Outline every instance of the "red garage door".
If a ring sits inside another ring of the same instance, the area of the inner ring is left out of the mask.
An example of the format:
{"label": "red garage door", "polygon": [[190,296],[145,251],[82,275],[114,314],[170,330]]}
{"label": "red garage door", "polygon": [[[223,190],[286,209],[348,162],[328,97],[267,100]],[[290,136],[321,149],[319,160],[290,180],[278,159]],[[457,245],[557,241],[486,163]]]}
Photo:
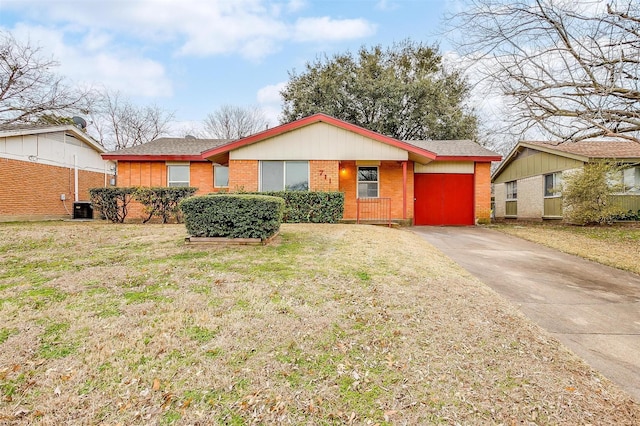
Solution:
{"label": "red garage door", "polygon": [[475,224],[474,211],[474,174],[415,174],[415,192],[414,221],[415,225],[471,225]]}

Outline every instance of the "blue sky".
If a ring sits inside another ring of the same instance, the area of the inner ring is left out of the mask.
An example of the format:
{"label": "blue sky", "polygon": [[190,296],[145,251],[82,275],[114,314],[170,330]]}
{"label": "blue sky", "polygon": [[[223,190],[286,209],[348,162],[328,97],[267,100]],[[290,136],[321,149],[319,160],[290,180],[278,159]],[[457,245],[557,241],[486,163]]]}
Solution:
{"label": "blue sky", "polygon": [[317,55],[356,50],[363,45],[388,45],[406,38],[431,44],[438,43],[445,52],[448,46],[439,34],[444,14],[458,3],[453,0],[111,0],[0,0],[0,29],[11,32],[16,38],[41,47],[43,54],[54,57],[61,63],[56,71],[76,84],[100,86],[119,91],[139,104],[155,104],[174,112],[179,123],[174,130],[180,132],[180,126],[197,125],[208,114],[224,104],[244,106],[257,105],[263,109],[273,125],[277,124],[280,103],[278,92],[288,78],[288,71],[304,69],[305,62],[313,60]]}

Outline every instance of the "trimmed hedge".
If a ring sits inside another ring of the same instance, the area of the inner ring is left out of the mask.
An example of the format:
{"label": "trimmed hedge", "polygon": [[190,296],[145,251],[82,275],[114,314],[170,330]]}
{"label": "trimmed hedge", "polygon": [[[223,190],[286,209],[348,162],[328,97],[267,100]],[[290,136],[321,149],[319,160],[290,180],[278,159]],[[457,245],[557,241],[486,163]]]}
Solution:
{"label": "trimmed hedge", "polygon": [[300,191],[275,191],[273,192],[250,193],[255,194],[273,196],[284,199],[285,203],[283,218],[283,223],[337,223],[343,218],[344,206],[344,193],[340,192],[322,192]]}
{"label": "trimmed hedge", "polygon": [[218,195],[194,196],[181,201],[179,205],[184,215],[185,224],[189,234],[195,237],[257,238],[264,239],[272,236],[279,230],[282,219],[285,204],[282,198],[262,195],[242,194],[221,194]]}
{"label": "trimmed hedge", "polygon": [[136,188],[124,187],[110,187],[106,188],[93,188],[89,189],[90,197],[92,202],[93,208],[99,212],[103,217],[114,223],[123,223],[128,213],[128,205]]}
{"label": "trimmed hedge", "polygon": [[133,198],[144,206],[145,211],[148,215],[147,219],[143,219],[143,223],[148,222],[151,218],[155,216],[162,219],[162,223],[166,223],[173,218],[177,223],[181,223],[181,213],[178,206],[180,201],[193,195],[198,189],[194,187],[140,187],[133,193]]}

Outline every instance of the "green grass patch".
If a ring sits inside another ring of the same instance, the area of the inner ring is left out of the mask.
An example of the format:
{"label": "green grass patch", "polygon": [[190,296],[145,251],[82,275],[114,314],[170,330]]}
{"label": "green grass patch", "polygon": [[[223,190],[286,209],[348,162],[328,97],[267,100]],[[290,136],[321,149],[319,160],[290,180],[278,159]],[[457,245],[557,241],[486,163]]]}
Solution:
{"label": "green grass patch", "polygon": [[6,342],[11,335],[18,334],[18,330],[13,328],[0,328],[0,344]]}
{"label": "green grass patch", "polygon": [[210,341],[214,339],[218,333],[218,330],[213,330],[208,328],[195,325],[196,326],[190,326],[185,329],[185,334],[191,339],[201,343],[205,343]]}
{"label": "green grass patch", "polygon": [[160,285],[155,285],[146,287],[139,291],[124,292],[123,297],[127,304],[134,304],[147,302],[151,301],[156,302],[169,302],[172,300],[167,297],[160,294]]}
{"label": "green grass patch", "polygon": [[69,339],[68,332],[70,328],[70,323],[52,323],[46,327],[41,338],[40,346],[38,350],[38,355],[43,358],[50,359],[64,358],[74,353],[78,346],[78,343]]}

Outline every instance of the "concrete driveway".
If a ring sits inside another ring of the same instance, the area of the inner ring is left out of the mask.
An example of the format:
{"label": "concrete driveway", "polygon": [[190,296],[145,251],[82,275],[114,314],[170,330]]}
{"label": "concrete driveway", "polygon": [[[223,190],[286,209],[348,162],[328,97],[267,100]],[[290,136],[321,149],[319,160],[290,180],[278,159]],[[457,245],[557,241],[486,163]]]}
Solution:
{"label": "concrete driveway", "polygon": [[416,232],[490,287],[517,306],[524,314],[553,335],[567,347],[631,395],[636,401],[640,403],[640,276],[595,263],[486,228],[476,227],[413,227]]}

